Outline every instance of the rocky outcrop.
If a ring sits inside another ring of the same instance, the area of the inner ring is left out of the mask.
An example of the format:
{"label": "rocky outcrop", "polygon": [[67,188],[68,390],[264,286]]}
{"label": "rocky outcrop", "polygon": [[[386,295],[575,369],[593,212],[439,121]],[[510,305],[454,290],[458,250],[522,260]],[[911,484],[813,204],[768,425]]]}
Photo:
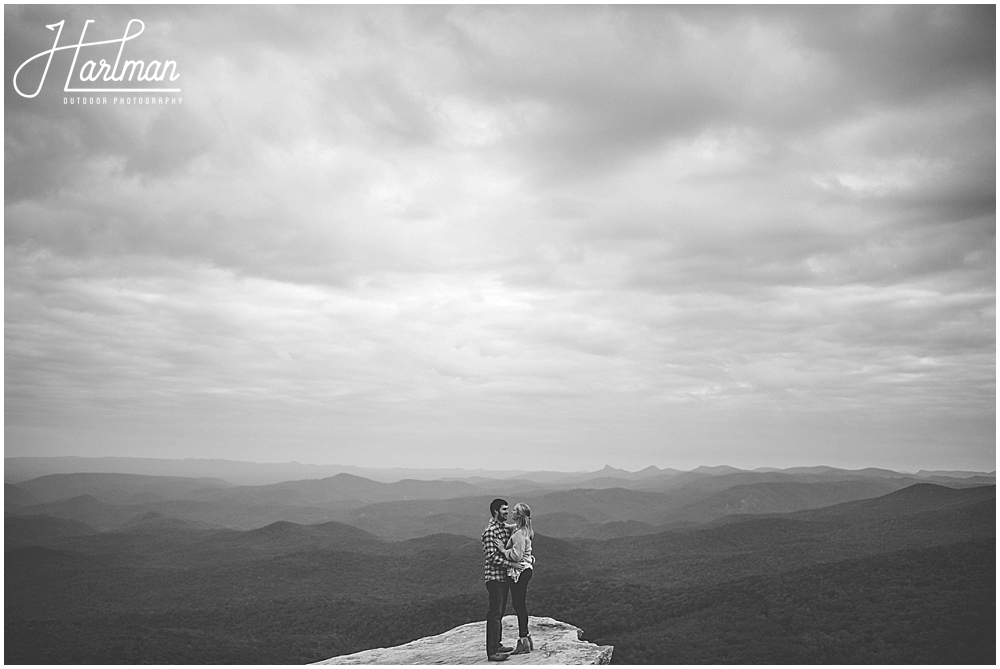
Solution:
{"label": "rocky outcrop", "polygon": [[[529,664],[581,665],[610,663],[614,646],[600,646],[581,640],[582,630],[566,623],[547,617],[529,617],[529,627],[535,649],[527,654],[513,655],[501,663],[488,662],[485,653],[485,622],[481,621],[462,625],[442,634],[423,638],[395,647],[374,649],[331,658],[314,664],[431,665],[435,664],[456,665],[490,664],[494,665]],[[506,645],[514,646],[517,640],[517,616],[509,615],[503,619],[503,638]]]}

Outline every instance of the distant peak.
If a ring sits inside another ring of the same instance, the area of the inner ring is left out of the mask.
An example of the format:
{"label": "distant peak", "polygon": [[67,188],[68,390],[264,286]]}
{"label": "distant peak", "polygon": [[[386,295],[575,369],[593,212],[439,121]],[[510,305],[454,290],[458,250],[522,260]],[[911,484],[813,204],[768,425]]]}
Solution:
{"label": "distant peak", "polygon": [[263,535],[284,534],[304,530],[304,525],[283,520],[279,520],[264,526],[246,531],[248,534]]}
{"label": "distant peak", "polygon": [[375,484],[379,482],[358,475],[342,472],[322,480],[362,482]]}
{"label": "distant peak", "polygon": [[725,465],[709,466],[703,465],[691,471],[698,473],[719,474],[734,473],[744,471],[737,468]]}

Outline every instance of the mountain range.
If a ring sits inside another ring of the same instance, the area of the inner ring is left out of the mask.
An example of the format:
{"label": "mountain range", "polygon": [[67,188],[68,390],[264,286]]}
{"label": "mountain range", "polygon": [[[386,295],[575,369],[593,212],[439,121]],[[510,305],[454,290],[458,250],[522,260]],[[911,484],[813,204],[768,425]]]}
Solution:
{"label": "mountain range", "polygon": [[[516,478],[497,479],[478,475],[467,478],[375,480],[343,472],[327,477],[290,480],[256,485],[241,485],[213,476],[182,477],[110,472],[82,472],[50,474],[5,485],[5,515],[10,516],[45,516],[83,523],[98,531],[117,530],[151,514],[210,528],[253,529],[278,521],[311,524],[335,521],[352,525],[387,539],[404,539],[445,532],[476,538],[487,520],[489,501],[499,495],[531,505],[536,523],[549,536],[568,538],[634,536],[741,514],[790,512],[883,495],[916,483],[932,482],[954,487],[993,484],[995,479],[987,473],[964,472],[952,477],[936,471],[921,477],[881,469],[847,470],[828,467],[746,470],[729,467],[703,467],[687,472],[650,467],[635,473],[609,467],[590,473],[519,472]],[[178,461],[189,467],[192,462],[208,462],[203,474],[216,468],[216,461]],[[85,469],[105,462],[95,459]],[[160,468],[160,460],[149,467]]]}
{"label": "mountain range", "polygon": [[[5,457],[5,483],[17,483],[50,474],[85,473],[116,473],[171,477],[222,479],[236,485],[260,485],[295,480],[328,478],[342,472],[386,483],[407,479],[432,480],[464,480],[468,482],[519,479],[526,483],[568,486],[604,478],[636,481],[656,477],[666,480],[674,475],[686,473],[676,469],[650,466],[635,473],[609,466],[595,472],[576,472],[509,470],[471,470],[455,468],[365,468],[353,466],[305,464],[296,462],[276,463],[262,463],[214,459],[161,459],[155,458],[62,456],[58,457]],[[912,476],[923,479],[939,476],[950,478],[995,477],[995,472],[951,471],[923,471],[903,474],[879,469],[847,470],[824,466],[781,469],[763,467],[751,470],[755,472],[785,472],[791,474],[848,472],[854,476],[873,475]],[[745,471],[732,466],[701,466],[689,473],[713,475]]]}
{"label": "mountain range", "polygon": [[[409,482],[379,482],[348,475],[260,486],[240,486],[214,480],[96,474],[52,475],[7,486],[5,534],[5,660],[12,663],[292,664],[413,640],[482,618],[485,605],[480,534],[490,499],[481,481],[443,481],[440,488]],[[661,492],[613,488],[540,489],[524,496],[534,508],[536,568],[528,599],[531,614],[564,620],[585,630],[587,641],[615,646],[614,663],[694,664],[807,663],[975,664],[995,662],[995,487],[956,477],[944,485],[894,473],[877,476],[824,471],[726,471],[675,473],[679,485]],[[339,515],[339,519],[265,521],[278,512]],[[199,516],[227,519],[235,525],[204,521]]]}

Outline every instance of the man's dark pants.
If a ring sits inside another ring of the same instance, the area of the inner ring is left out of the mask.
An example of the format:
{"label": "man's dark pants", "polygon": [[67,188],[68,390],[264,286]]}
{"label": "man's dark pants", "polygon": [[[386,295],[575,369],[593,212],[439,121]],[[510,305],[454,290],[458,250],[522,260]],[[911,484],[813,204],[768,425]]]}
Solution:
{"label": "man's dark pants", "polygon": [[509,586],[509,577],[502,581],[498,580],[485,581],[489,597],[489,606],[486,621],[486,646],[487,656],[498,653],[501,644],[502,628],[502,619],[505,613],[507,602]]}

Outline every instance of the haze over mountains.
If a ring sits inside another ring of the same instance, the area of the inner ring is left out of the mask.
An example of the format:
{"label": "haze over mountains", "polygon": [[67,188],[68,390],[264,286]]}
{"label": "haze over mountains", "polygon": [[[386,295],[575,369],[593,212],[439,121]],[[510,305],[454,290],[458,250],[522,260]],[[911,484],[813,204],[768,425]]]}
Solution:
{"label": "haze over mountains", "polygon": [[17,663],[302,663],[435,634],[483,617],[481,538],[489,501],[498,494],[533,506],[538,563],[529,598],[532,614],[551,616],[582,627],[592,642],[615,645],[614,663],[984,663],[995,659],[995,489],[991,472],[905,474],[883,470],[849,471],[826,467],[747,471],[715,466],[684,473],[657,469],[566,474],[519,472],[501,481],[478,474],[461,479],[377,481],[349,474],[244,486],[212,476],[176,477],[107,472],[49,474],[5,485],[6,660]]}
{"label": "haze over mountains", "polygon": [[[331,476],[243,486],[210,474],[255,472],[260,479],[286,471],[287,466],[200,460],[80,459],[11,458],[6,461],[5,514],[20,516],[39,515],[83,523],[99,531],[117,530],[144,516],[162,516],[211,528],[252,529],[278,521],[308,524],[335,521],[352,525],[387,539],[405,539],[443,532],[475,537],[482,531],[490,499],[499,496],[530,503],[536,523],[549,537],[624,536],[655,532],[666,528],[707,522],[735,514],[789,512],[880,496],[922,481],[956,487],[994,483],[994,474],[980,472],[908,474],[878,469],[846,470],[829,467],[745,470],[728,467],[702,467],[689,472],[651,467],[635,473],[609,467],[595,472],[479,472],[460,478],[453,469],[445,479],[405,478],[385,482],[342,472]],[[94,471],[102,466],[144,471],[184,470],[199,476],[189,477]],[[25,480],[26,472],[64,468],[72,463],[84,470],[76,473],[52,473]],[[329,469],[317,466],[304,471],[323,475]],[[393,479],[387,471],[381,471],[380,479]]]}
{"label": "haze over mountains", "polygon": [[[292,480],[328,478],[340,473],[347,473],[381,482],[393,482],[408,478],[422,480],[457,479],[472,482],[497,479],[519,479],[536,483],[558,483],[569,485],[575,482],[593,482],[589,487],[599,487],[599,479],[606,477],[613,482],[671,476],[684,473],[676,469],[650,466],[635,473],[609,466],[596,472],[576,472],[505,470],[382,468],[365,468],[343,465],[321,465],[292,462],[282,463],[263,463],[213,459],[161,459],[157,458],[60,456],[56,457],[5,457],[5,483],[17,483],[49,474],[66,473],[126,473],[156,476],[195,478],[221,478],[235,485],[260,485]],[[790,474],[816,474],[848,472],[853,476],[910,475],[920,477],[970,478],[979,475],[995,476],[995,472],[951,471],[921,471],[913,473],[900,473],[879,469],[847,470],[824,466],[810,466],[785,469],[760,467],[753,472],[784,472]],[[723,474],[747,471],[727,466],[702,466],[690,472],[697,474]]]}

